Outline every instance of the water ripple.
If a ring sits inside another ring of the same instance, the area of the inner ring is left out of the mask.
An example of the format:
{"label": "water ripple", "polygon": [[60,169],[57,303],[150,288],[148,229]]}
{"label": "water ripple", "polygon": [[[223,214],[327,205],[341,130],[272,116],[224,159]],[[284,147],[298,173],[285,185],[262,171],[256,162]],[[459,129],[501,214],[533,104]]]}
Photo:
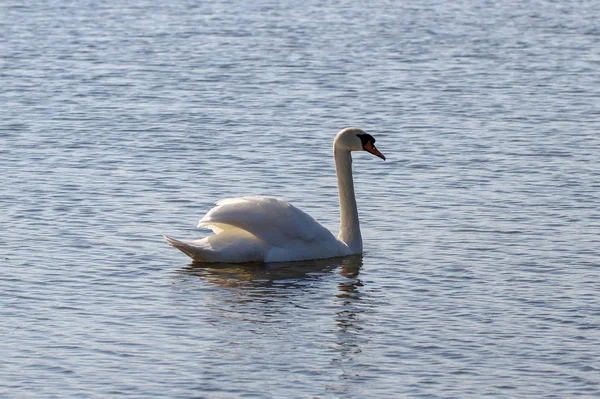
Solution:
{"label": "water ripple", "polygon": [[[598,97],[598,2],[583,0],[567,3],[405,3],[381,1],[368,5],[344,1],[333,4],[220,1],[206,3],[134,1],[126,4],[77,0],[69,3],[4,1],[0,6],[1,40],[0,200],[3,234],[0,239],[1,397],[208,397],[359,397],[509,397],[530,398],[597,397],[600,393],[599,287],[597,269],[600,252]],[[195,265],[163,243],[162,236],[199,237],[196,222],[219,198],[257,194],[283,196],[334,231],[338,228],[337,189],[330,141],[337,130],[348,125],[360,125],[375,136],[387,162],[375,162],[366,153],[354,156],[355,181],[366,253],[360,257],[278,265]]]}

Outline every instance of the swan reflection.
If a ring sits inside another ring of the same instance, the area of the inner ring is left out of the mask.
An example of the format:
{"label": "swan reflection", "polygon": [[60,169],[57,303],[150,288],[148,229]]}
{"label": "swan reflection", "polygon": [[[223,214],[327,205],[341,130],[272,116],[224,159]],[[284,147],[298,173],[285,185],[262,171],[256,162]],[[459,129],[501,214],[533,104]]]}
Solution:
{"label": "swan reflection", "polygon": [[[311,281],[317,280],[326,275],[330,274],[339,269],[339,274],[349,279],[355,279],[362,265],[363,255],[359,254],[340,258],[334,258],[294,262],[272,263],[215,263],[193,262],[183,269],[180,273],[199,277],[203,280],[222,287],[246,289],[275,288],[281,289],[290,288],[297,288],[309,286]],[[352,294],[352,286],[355,281],[339,283],[340,297]],[[274,293],[269,289],[270,294]]]}
{"label": "swan reflection", "polygon": [[[338,392],[351,392],[353,384],[361,375],[360,360],[363,355],[363,348],[368,339],[364,334],[365,322],[364,311],[371,308],[360,277],[363,255],[354,255],[349,257],[297,262],[241,264],[192,263],[178,272],[182,275],[199,279],[203,284],[198,289],[205,307],[211,309],[210,317],[215,325],[227,332],[224,336],[241,337],[250,345],[262,345],[265,337],[270,337],[280,345],[282,350],[290,350],[290,356],[302,356],[293,336],[310,333],[316,337],[305,349],[312,351],[327,351],[328,361],[337,377],[328,389]],[[327,338],[319,341],[318,336]]]}

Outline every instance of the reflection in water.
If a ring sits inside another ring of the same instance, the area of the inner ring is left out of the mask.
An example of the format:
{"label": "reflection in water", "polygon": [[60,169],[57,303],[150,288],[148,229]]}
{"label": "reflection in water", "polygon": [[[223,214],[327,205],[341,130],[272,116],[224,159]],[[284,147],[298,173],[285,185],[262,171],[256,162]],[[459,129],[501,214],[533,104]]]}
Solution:
{"label": "reflection in water", "polygon": [[362,255],[360,263],[351,264],[343,266],[340,270],[340,275],[350,280],[350,281],[343,282],[339,283],[338,287],[340,291],[336,296],[339,298],[346,299],[349,301],[344,303],[346,304],[350,302],[355,299],[360,299],[358,287],[362,287],[362,282],[357,277],[359,273],[360,269],[362,265]]}
{"label": "reflection in water", "polygon": [[[204,280],[222,287],[235,288],[268,288],[276,286],[278,288],[297,288],[306,285],[305,282],[330,273],[339,268],[341,276],[352,279],[357,276],[362,265],[362,254],[345,257],[294,262],[274,263],[213,263],[193,262],[185,268],[179,271],[183,274],[194,275]],[[340,287],[340,291],[348,289]]]}
{"label": "reflection in water", "polygon": [[[364,328],[361,313],[368,308],[359,276],[363,261],[362,254],[348,257],[297,262],[275,263],[216,264],[212,263],[192,263],[180,270],[180,274],[197,277],[226,290],[232,295],[212,291],[205,297],[220,319],[233,323],[259,335],[269,328],[272,334],[273,320],[289,333],[296,328],[305,328],[298,320],[311,321],[316,334],[320,331],[334,332],[334,338],[319,344],[322,348],[335,349],[329,363],[339,378],[326,389],[338,393],[349,392],[362,375],[359,359],[354,358],[361,354],[365,338],[360,333]],[[338,286],[332,294],[331,282]],[[281,314],[288,314],[290,318],[283,320]]]}
{"label": "reflection in water", "polygon": [[339,378],[343,386],[331,387],[330,390],[340,393],[349,393],[352,391],[351,384],[353,380],[360,377],[360,371],[356,366],[355,355],[362,353],[360,335],[356,333],[362,331],[360,315],[362,307],[358,303],[363,297],[361,289],[363,283],[358,277],[362,263],[362,258],[360,263],[340,268],[340,274],[348,280],[338,283],[338,292],[335,296],[340,299],[341,308],[337,311],[335,320],[337,328],[335,347],[338,354],[330,361],[334,366],[338,368],[340,373]]}

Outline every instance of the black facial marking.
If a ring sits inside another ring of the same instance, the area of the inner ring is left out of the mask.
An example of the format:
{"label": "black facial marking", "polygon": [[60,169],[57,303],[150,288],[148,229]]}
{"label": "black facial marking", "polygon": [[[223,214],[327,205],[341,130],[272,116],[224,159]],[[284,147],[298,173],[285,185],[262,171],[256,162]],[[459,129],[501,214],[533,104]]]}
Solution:
{"label": "black facial marking", "polygon": [[376,139],[369,134],[366,133],[362,134],[357,134],[357,135],[361,140],[363,148],[370,142],[371,144],[375,144]]}

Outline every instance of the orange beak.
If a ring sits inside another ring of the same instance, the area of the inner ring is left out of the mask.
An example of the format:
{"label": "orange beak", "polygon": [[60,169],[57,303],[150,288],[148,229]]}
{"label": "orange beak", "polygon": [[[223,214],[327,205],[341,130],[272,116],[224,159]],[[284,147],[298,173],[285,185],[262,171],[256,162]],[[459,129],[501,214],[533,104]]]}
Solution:
{"label": "orange beak", "polygon": [[365,151],[366,151],[374,155],[375,155],[384,160],[386,159],[384,155],[376,148],[372,142],[368,142],[364,147]]}

